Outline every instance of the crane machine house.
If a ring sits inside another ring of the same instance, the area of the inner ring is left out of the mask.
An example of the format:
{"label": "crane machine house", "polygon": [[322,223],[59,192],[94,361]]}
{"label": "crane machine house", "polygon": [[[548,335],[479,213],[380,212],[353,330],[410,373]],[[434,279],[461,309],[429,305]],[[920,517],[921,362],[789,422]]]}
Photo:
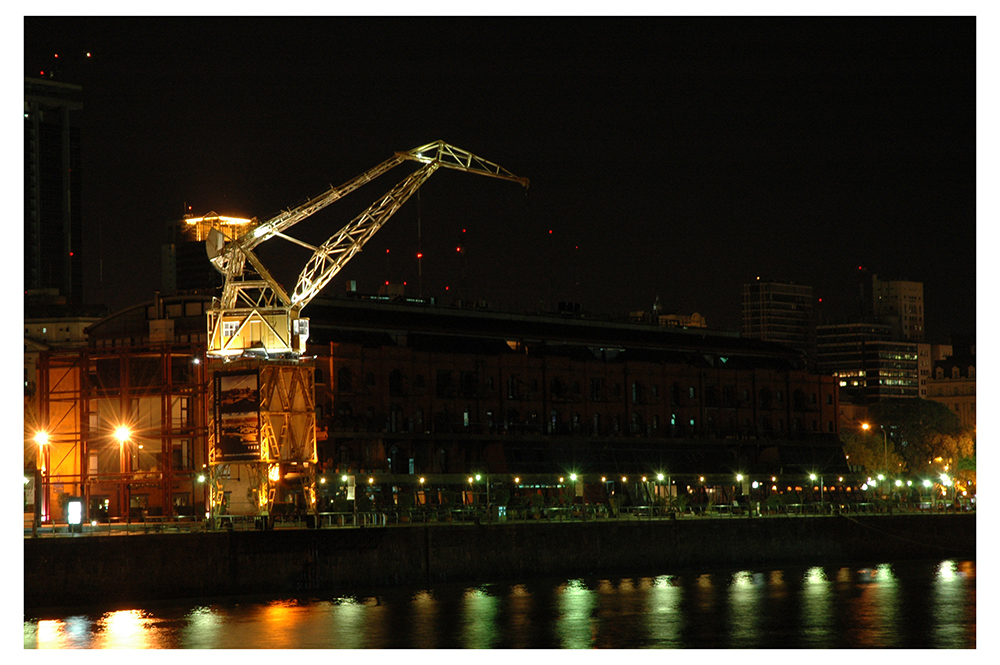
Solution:
{"label": "crane machine house", "polygon": [[[301,316],[303,309],[428,178],[441,167],[517,182],[527,188],[528,181],[495,164],[439,140],[406,152],[399,152],[368,171],[262,223],[214,216],[188,222],[205,224],[206,248],[212,264],[225,276],[221,298],[215,298],[207,316],[209,369],[212,381],[209,397],[210,426],[208,440],[211,490],[210,506],[215,525],[227,515],[256,516],[260,527],[267,528],[275,514],[295,512],[314,522],[316,511],[316,447],[313,367],[304,355],[309,334],[308,318]],[[285,234],[292,226],[408,160],[421,166],[318,247]],[[314,252],[299,275],[293,292],[287,293],[253,251],[261,244],[277,237],[304,247]]]}

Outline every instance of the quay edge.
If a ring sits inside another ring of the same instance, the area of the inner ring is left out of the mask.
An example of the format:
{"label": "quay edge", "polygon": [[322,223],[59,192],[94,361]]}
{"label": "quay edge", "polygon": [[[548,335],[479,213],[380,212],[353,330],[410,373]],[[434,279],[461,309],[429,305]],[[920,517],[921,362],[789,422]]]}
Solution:
{"label": "quay edge", "polygon": [[639,520],[616,522],[596,522],[418,525],[384,528],[351,528],[152,534],[145,535],[24,538],[24,609],[249,594],[297,594],[389,585],[496,581],[558,575],[614,575],[661,574],[683,569],[741,566],[760,568],[793,564],[823,565],[856,561],[884,562],[907,559],[976,558],[976,522],[974,514],[840,516],[795,518]]}

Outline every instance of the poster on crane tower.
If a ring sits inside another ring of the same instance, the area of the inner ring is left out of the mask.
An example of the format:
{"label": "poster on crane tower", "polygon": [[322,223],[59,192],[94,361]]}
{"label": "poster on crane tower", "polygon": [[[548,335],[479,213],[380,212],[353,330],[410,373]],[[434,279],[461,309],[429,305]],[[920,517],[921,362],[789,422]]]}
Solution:
{"label": "poster on crane tower", "polygon": [[217,373],[214,378],[214,422],[216,430],[214,458],[216,462],[256,461],[260,459],[260,395],[259,376],[256,371],[244,372]]}

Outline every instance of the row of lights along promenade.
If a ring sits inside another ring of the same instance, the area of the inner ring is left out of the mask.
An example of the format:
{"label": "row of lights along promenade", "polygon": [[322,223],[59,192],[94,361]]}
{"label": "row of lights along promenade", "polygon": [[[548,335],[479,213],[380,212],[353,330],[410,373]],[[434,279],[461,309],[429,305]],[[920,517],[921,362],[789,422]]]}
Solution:
{"label": "row of lights along promenade", "polygon": [[[340,475],[332,483],[325,474],[318,477],[320,508],[315,511],[294,510],[264,518],[251,515],[212,514],[163,517],[148,515],[91,519],[84,515],[82,501],[69,501],[66,524],[25,517],[25,536],[129,535],[168,532],[253,529],[403,527],[412,524],[481,524],[544,521],[650,520],[818,517],[846,514],[940,514],[975,511],[975,498],[945,473],[936,478],[844,477],[827,480],[820,474],[751,477],[741,474],[673,478],[663,473],[641,477],[532,474],[528,476],[482,473],[466,476],[443,474],[421,476],[384,474]],[[198,474],[197,481],[207,490],[207,476]],[[128,434],[120,433],[119,442],[124,446]],[[39,480],[45,484],[44,461]],[[43,433],[35,440],[44,447]]]}

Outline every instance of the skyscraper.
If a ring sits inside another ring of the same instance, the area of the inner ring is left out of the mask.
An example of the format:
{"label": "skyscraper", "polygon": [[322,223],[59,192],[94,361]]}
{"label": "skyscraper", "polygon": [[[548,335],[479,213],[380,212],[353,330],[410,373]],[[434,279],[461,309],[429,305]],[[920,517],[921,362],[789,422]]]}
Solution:
{"label": "skyscraper", "polygon": [[923,283],[899,280],[891,281],[880,281],[877,274],[872,276],[872,313],[878,320],[891,326],[893,330],[893,339],[897,341],[924,342]]}
{"label": "skyscraper", "polygon": [[743,286],[741,331],[743,336],[752,338],[781,343],[800,350],[811,360],[815,346],[815,328],[812,287],[788,282],[765,281],[758,279]]}
{"label": "skyscraper", "polygon": [[168,222],[166,244],[161,246],[161,287],[165,296],[184,292],[199,292],[208,293],[218,289],[224,284],[222,274],[212,266],[207,255],[205,242],[211,229],[219,230],[228,237],[234,237],[243,233],[252,220],[218,215],[215,211],[201,217],[186,215],[181,219]]}
{"label": "skyscraper", "polygon": [[855,404],[869,404],[888,398],[917,397],[919,393],[918,354],[918,344],[893,340],[891,326],[885,324],[867,323],[843,323],[817,327],[818,347],[817,371],[824,375],[832,375],[838,378],[840,389],[840,402]]}
{"label": "skyscraper", "polygon": [[25,78],[24,117],[25,195],[24,218],[24,290],[55,289],[71,303],[79,305],[83,303],[81,246],[82,242],[80,134],[76,118],[82,107],[80,86],[48,80]]}

